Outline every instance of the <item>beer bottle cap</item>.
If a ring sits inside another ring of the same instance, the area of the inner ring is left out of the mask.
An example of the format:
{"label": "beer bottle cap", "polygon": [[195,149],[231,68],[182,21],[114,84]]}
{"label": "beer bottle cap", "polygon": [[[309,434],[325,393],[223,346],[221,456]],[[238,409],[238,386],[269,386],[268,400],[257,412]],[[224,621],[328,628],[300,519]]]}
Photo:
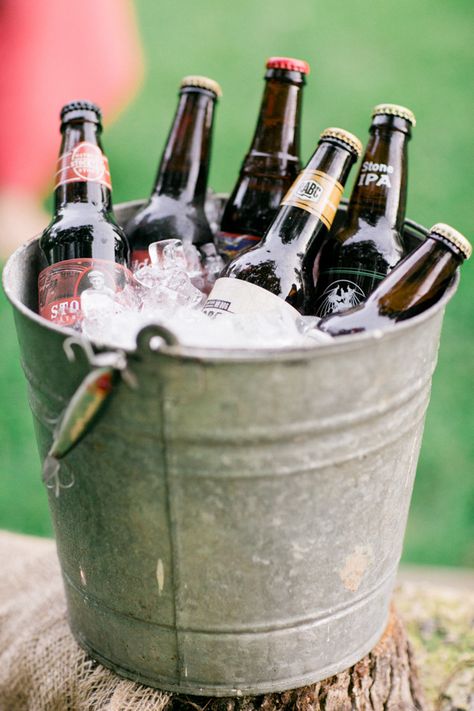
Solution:
{"label": "beer bottle cap", "polygon": [[212,92],[219,98],[222,96],[222,91],[220,85],[215,81],[207,77],[198,75],[191,75],[183,78],[180,85],[180,88],[191,87],[203,88]]}
{"label": "beer bottle cap", "polygon": [[351,149],[359,158],[362,152],[362,143],[355,135],[341,128],[330,127],[323,131],[320,136],[320,140],[323,140],[327,138],[334,138],[341,141],[351,148]]}
{"label": "beer bottle cap", "polygon": [[306,61],[287,57],[270,57],[266,63],[266,69],[282,69],[292,71],[296,71],[306,75],[310,73],[310,66]]}
{"label": "beer bottle cap", "polygon": [[409,109],[403,106],[394,104],[387,103],[383,103],[375,106],[372,113],[372,117],[379,115],[391,115],[400,117],[410,122],[412,126],[416,126],[416,121],[414,113]]}
{"label": "beer bottle cap", "polygon": [[444,223],[438,223],[433,225],[429,231],[430,234],[433,233],[440,236],[445,240],[451,243],[461,251],[466,259],[469,259],[472,253],[472,246],[466,237],[458,231],[449,225]]}
{"label": "beer bottle cap", "polygon": [[70,102],[62,107],[60,114],[61,121],[64,121],[67,114],[78,111],[88,111],[92,112],[96,115],[99,122],[101,121],[101,111],[99,107],[95,104],[91,102],[87,101],[78,100]]}

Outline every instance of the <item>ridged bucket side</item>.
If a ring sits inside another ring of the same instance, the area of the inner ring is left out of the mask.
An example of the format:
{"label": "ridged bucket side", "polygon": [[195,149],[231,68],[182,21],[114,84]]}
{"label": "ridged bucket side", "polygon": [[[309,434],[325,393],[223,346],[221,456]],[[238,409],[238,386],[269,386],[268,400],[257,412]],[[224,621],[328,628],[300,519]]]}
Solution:
{"label": "ridged bucket side", "polygon": [[[435,307],[390,332],[344,338],[318,348],[276,353],[229,353],[166,347],[159,353],[150,350],[146,332],[128,361],[139,382],[135,392],[121,382],[97,425],[63,461],[60,474],[75,485],[50,498],[72,629],[80,643],[100,661],[126,676],[156,687],[187,693],[216,695],[259,694],[312,683],[346,668],[370,651],[382,633],[402,545],[444,308],[454,289]],[[66,332],[46,324],[26,308],[34,299],[30,285],[36,246],[32,244],[12,261],[5,275],[5,287],[13,303],[41,456],[48,450],[55,421],[89,368],[84,358],[68,364],[61,346]],[[14,284],[14,273],[23,285]]]}

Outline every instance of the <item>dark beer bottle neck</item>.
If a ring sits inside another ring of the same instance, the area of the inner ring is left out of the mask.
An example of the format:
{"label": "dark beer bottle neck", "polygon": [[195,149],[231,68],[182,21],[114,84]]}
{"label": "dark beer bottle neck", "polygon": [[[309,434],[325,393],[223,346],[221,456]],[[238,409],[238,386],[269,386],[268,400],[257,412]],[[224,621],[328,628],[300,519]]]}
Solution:
{"label": "dark beer bottle neck", "polygon": [[[82,120],[75,120],[65,125],[58,164],[57,183],[55,190],[55,211],[62,210],[71,204],[86,203],[98,211],[108,212],[112,210],[112,204],[110,184],[110,177],[107,160],[103,154],[100,138],[101,128],[99,124],[92,121]],[[84,159],[86,152],[92,158],[93,163],[87,163]],[[93,170],[87,169],[88,164]],[[73,157],[75,150],[77,158]]]}
{"label": "dark beer bottle neck", "polygon": [[445,244],[441,239],[428,237],[425,242],[410,255],[403,260],[385,279],[367,300],[367,304],[376,303],[379,314],[394,319],[403,314],[403,318],[408,318],[429,305],[436,300],[452,278],[456,269],[463,262],[463,257],[454,246]]}
{"label": "dark beer bottle neck", "polygon": [[176,113],[161,160],[152,196],[164,195],[198,205],[204,205],[209,167],[215,94],[207,90],[194,88],[181,91]]}
{"label": "dark beer bottle neck", "polygon": [[350,201],[348,216],[349,229],[358,227],[360,221],[375,227],[383,218],[388,229],[401,233],[406,207],[407,169],[407,146],[410,135],[410,124],[403,118],[391,116],[377,116],[372,123],[369,140],[353,190]]}
{"label": "dark beer bottle neck", "polygon": [[[273,161],[276,167],[291,161],[299,161],[300,151],[300,122],[303,79],[298,83],[274,77],[278,70],[273,70],[270,77],[266,79],[266,83],[256,128],[252,143],[243,165],[244,172],[252,172],[269,167],[269,161]],[[296,72],[287,72],[292,75]],[[279,70],[280,74],[286,72]]]}

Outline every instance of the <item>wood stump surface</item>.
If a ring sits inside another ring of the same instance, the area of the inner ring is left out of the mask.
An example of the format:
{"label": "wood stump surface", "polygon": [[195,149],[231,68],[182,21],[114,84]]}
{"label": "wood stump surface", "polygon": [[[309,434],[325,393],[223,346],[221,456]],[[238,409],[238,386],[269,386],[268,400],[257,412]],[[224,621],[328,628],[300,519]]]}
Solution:
{"label": "wood stump surface", "polygon": [[411,646],[400,618],[396,611],[392,608],[388,625],[382,638],[373,650],[359,662],[347,670],[315,684],[287,692],[270,694],[254,697],[227,699],[216,699],[193,697],[175,697],[168,708],[173,711],[191,711],[191,709],[210,711],[393,711],[424,711],[428,709],[418,677]]}

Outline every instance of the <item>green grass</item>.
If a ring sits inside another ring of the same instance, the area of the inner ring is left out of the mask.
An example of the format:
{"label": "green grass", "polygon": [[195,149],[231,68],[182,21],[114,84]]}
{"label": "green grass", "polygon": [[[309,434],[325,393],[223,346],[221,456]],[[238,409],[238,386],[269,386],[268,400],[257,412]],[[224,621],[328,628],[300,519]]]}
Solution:
{"label": "green grass", "polygon": [[0,420],[0,527],[32,534],[47,535],[51,534],[46,498],[40,479],[40,465],[34,442],[33,422],[27,403],[26,385],[19,361],[19,355],[11,310],[3,292],[0,290],[0,331],[3,335],[0,377],[1,414]]}
{"label": "green grass", "polygon": [[[401,103],[413,109],[418,121],[410,148],[408,216],[428,226],[438,221],[449,222],[472,238],[472,118],[474,105],[468,82],[474,66],[471,33],[474,6],[467,0],[447,3],[442,0],[400,0],[396,3],[367,0],[323,2],[316,0],[258,2],[242,0],[238,3],[186,2],[182,4],[136,0],[147,65],[146,79],[138,96],[113,125],[105,125],[104,142],[113,173],[115,203],[148,195],[175,105],[178,82],[187,73],[204,73],[220,81],[224,95],[218,110],[210,184],[219,191],[230,189],[253,130],[262,87],[263,65],[266,56],[281,54],[307,59],[313,68],[305,91],[303,129],[303,157],[310,157],[322,128],[342,125],[365,140],[372,106],[384,101]],[[474,295],[474,260],[464,267],[460,289],[448,307],[407,532],[404,558],[412,562],[451,565],[474,565],[474,493],[471,481],[474,459],[473,365],[474,361],[473,311]],[[0,324],[3,335],[0,434],[2,469],[0,500],[0,527],[42,534],[50,532],[20,365],[9,306],[0,298]]]}

